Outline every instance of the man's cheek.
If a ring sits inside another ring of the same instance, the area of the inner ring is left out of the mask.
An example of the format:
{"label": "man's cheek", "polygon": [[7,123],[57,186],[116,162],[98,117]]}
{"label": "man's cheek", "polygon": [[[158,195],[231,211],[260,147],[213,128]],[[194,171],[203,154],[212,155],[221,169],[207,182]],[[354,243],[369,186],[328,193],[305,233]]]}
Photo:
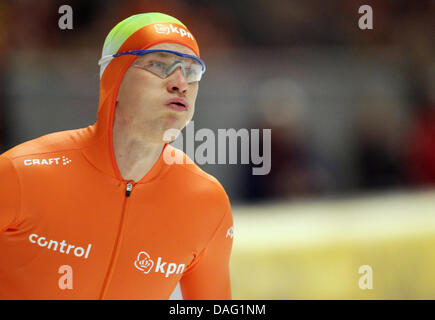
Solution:
{"label": "man's cheek", "polygon": [[192,104],[190,109],[188,111],[189,115],[188,113],[188,117],[187,121],[190,121],[193,117],[195,110],[195,106],[196,105]]}

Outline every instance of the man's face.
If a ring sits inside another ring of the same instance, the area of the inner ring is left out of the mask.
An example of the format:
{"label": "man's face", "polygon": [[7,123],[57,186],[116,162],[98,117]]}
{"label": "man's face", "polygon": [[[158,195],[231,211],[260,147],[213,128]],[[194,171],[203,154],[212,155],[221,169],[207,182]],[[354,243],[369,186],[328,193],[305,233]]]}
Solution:
{"label": "man's face", "polygon": [[[185,126],[193,117],[198,89],[198,82],[189,83],[188,84],[179,66],[165,80],[156,75],[146,70],[132,66],[136,63],[133,63],[126,72],[124,76],[119,89],[115,117],[127,127],[130,134],[134,135],[139,139],[144,139],[157,143],[163,142],[163,137],[166,130],[171,129],[175,129],[182,130]],[[166,49],[188,54],[195,55],[192,50],[182,45],[175,43],[160,43],[147,49]],[[180,111],[175,110],[167,105],[168,100],[174,98],[182,98],[188,103],[188,108]],[[145,59],[146,55],[137,57],[137,59]]]}

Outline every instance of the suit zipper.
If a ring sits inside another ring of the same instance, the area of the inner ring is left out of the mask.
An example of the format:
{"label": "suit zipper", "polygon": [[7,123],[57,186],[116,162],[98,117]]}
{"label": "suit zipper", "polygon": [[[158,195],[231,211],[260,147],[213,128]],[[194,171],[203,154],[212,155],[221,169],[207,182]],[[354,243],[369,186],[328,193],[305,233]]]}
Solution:
{"label": "suit zipper", "polygon": [[124,229],[124,224],[126,216],[126,211],[128,199],[129,198],[134,186],[134,181],[127,181],[125,188],[125,193],[119,228],[117,237],[112,255],[106,276],[100,296],[100,300],[104,299],[106,294],[113,275],[114,267],[115,264],[119,255],[120,243],[122,241]]}
{"label": "suit zipper", "polygon": [[128,182],[126,188],[126,197],[129,197],[133,187],[133,184],[130,182]]}

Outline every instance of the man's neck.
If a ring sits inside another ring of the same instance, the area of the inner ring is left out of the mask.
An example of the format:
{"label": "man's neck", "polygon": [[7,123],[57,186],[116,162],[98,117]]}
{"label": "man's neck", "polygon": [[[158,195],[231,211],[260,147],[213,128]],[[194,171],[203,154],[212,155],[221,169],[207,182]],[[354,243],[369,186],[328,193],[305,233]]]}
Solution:
{"label": "man's neck", "polygon": [[137,182],[143,178],[151,169],[157,161],[164,147],[164,143],[151,143],[130,134],[123,121],[116,117],[115,116],[113,130],[113,145],[115,157],[121,175],[124,180],[133,180]]}

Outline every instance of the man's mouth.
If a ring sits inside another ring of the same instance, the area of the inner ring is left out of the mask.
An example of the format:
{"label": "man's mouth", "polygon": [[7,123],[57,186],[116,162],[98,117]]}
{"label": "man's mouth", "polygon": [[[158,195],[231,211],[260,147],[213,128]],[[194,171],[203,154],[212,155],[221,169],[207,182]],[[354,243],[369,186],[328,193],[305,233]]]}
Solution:
{"label": "man's mouth", "polygon": [[185,107],[185,105],[184,104],[179,102],[174,102],[176,103],[172,103],[183,107]]}
{"label": "man's mouth", "polygon": [[166,101],[165,105],[176,111],[187,111],[189,107],[188,103],[183,99],[181,98],[174,98],[172,99],[168,99],[170,100]]}

